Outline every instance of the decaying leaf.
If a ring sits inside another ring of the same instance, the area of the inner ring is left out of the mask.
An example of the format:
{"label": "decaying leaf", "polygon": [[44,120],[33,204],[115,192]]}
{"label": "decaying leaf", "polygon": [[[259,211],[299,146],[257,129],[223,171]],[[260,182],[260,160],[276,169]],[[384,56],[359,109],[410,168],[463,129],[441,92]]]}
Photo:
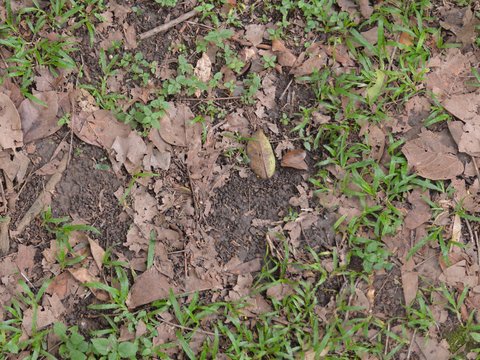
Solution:
{"label": "decaying leaf", "polygon": [[433,180],[443,180],[452,179],[459,175],[464,171],[464,167],[462,163],[454,153],[454,150],[444,145],[439,141],[435,134],[429,131],[425,131],[420,134],[419,138],[407,141],[402,150],[408,161],[409,165],[413,167],[416,172],[422,177]]}
{"label": "decaying leaf", "polygon": [[402,32],[400,35],[399,39],[399,43],[402,44],[406,46],[412,46],[413,44],[413,37],[409,34],[405,32]]}
{"label": "decaying leaf", "polygon": [[297,169],[302,170],[307,170],[308,166],[305,160],[306,155],[306,151],[301,149],[295,149],[287,152],[283,157],[281,162],[281,166],[284,167],[288,167]]}
{"label": "decaying leaf", "polygon": [[0,149],[11,149],[17,147],[22,146],[23,138],[22,128],[19,113],[18,113],[14,104],[7,95],[0,93]]}
{"label": "decaying leaf", "polygon": [[254,133],[251,139],[247,145],[247,154],[250,159],[250,165],[252,169],[260,178],[265,179],[272,177],[275,172],[275,158],[270,142],[261,129]]}
{"label": "decaying leaf", "polygon": [[18,111],[21,118],[23,134],[23,141],[26,143],[39,139],[44,138],[56,132],[60,127],[57,122],[57,114],[59,109],[58,96],[55,91],[50,91],[34,94],[38,99],[46,104],[46,106],[35,102],[29,99],[25,99],[20,105]]}
{"label": "decaying leaf", "polygon": [[[212,68],[212,62],[210,58],[206,52],[204,52],[201,57],[197,62],[196,66],[194,70],[194,75],[201,81],[206,83],[210,80]],[[199,97],[201,93],[201,89],[197,89],[195,93],[195,96]]]}
{"label": "decaying leaf", "polygon": [[129,125],[119,122],[111,112],[106,110],[97,110],[91,113],[87,112],[82,112],[77,116],[75,116],[71,124],[73,131],[81,140],[93,145],[110,150],[116,138],[119,137],[123,138],[128,136],[131,131],[131,129]]}
{"label": "decaying leaf", "polygon": [[186,125],[195,117],[189,107],[183,104],[178,104],[176,107],[173,103],[169,103],[165,114],[160,121],[160,127],[159,132],[164,141],[172,145],[181,146],[187,146],[186,131]]}
{"label": "decaying leaf", "polygon": [[[91,274],[88,269],[82,267],[75,269],[70,269],[69,271],[72,276],[78,281],[82,284],[89,283],[101,283],[100,279]],[[92,288],[90,289],[96,298],[101,301],[108,301],[109,297],[108,293],[103,290]]]}
{"label": "decaying leaf", "polygon": [[127,298],[126,303],[129,308],[134,308],[151,302],[156,300],[168,297],[170,289],[174,290],[175,286],[169,282],[169,280],[165,275],[161,274],[157,268],[153,266],[146,271],[137,278],[134,284],[131,288]]}
{"label": "decaying leaf", "polygon": [[297,57],[287,48],[286,47],[282,40],[276,38],[272,40],[272,50],[277,57],[278,63],[282,66],[288,67],[292,67],[295,63],[297,59]]}
{"label": "decaying leaf", "polygon": [[256,46],[262,43],[263,39],[263,35],[265,31],[265,25],[257,24],[250,24],[252,25],[248,25],[244,28],[246,28],[245,38],[252,43],[253,46]]}

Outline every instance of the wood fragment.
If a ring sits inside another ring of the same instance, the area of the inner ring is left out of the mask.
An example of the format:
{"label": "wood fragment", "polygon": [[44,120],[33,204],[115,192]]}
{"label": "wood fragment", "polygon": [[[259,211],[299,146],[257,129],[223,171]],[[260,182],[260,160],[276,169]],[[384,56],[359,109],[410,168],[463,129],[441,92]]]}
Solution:
{"label": "wood fragment", "polygon": [[0,255],[5,255],[8,253],[10,245],[10,240],[8,231],[11,218],[8,216],[6,216],[0,219]]}
{"label": "wood fragment", "polygon": [[51,176],[44,189],[37,198],[23,217],[19,222],[14,232],[12,232],[12,235],[17,236],[21,234],[34,218],[40,214],[44,210],[46,206],[50,204],[51,200],[52,193],[61,179],[62,175],[66,168],[69,156],[67,152],[63,157],[59,165],[57,172]]}
{"label": "wood fragment", "polygon": [[198,11],[194,9],[177,18],[170,21],[164,24],[158,26],[150,30],[139,35],[140,40],[143,40],[158,34],[164,32],[189,19],[198,15]]}

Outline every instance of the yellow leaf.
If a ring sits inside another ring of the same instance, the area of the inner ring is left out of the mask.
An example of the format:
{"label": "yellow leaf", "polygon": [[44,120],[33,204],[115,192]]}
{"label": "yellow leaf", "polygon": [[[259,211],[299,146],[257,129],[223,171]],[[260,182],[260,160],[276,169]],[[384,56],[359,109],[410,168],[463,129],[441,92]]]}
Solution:
{"label": "yellow leaf", "polygon": [[275,157],[270,143],[268,139],[261,129],[254,133],[247,145],[247,154],[250,159],[250,165],[252,169],[260,178],[265,179],[272,177],[275,172]]}

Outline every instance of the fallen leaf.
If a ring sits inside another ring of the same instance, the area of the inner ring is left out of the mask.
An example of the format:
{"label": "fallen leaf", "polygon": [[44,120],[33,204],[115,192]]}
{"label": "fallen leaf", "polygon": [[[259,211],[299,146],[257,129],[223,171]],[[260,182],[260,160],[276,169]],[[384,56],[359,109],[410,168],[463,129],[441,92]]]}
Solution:
{"label": "fallen leaf", "polygon": [[265,31],[265,25],[257,24],[252,24],[246,26],[245,38],[254,46],[256,46],[262,43],[263,39],[263,35]]}
{"label": "fallen leaf", "polygon": [[415,264],[411,258],[406,264],[402,266],[401,270],[401,274],[402,284],[405,302],[405,306],[410,306],[415,299],[418,291],[419,276],[417,272],[413,271]]}
{"label": "fallen leaf", "polygon": [[412,46],[413,44],[413,38],[409,33],[403,32],[400,35],[399,39],[399,43],[404,45],[407,46]]}
{"label": "fallen leaf", "polygon": [[480,21],[469,6],[462,8],[456,7],[446,13],[444,21],[440,21],[440,24],[444,29],[452,31],[456,36],[456,40],[461,42],[465,46],[471,45],[475,42],[477,35],[477,27],[480,23]]}
{"label": "fallen leaf", "polygon": [[385,148],[386,136],[383,130],[377,125],[369,124],[368,127],[368,137],[367,141],[371,148],[371,152],[370,156],[375,160],[379,161],[383,156]]}
{"label": "fallen leaf", "polygon": [[146,145],[144,141],[135,131],[131,131],[127,137],[121,137],[117,136],[111,147],[116,153],[116,160],[123,164],[129,173],[132,174],[140,170],[144,156],[147,154],[147,149]]}
{"label": "fallen leaf", "polygon": [[170,102],[166,111],[166,114],[160,120],[160,127],[159,132],[164,141],[172,145],[181,146],[187,146],[186,131],[186,127],[194,117],[194,115],[188,106],[179,103],[177,106]]}
{"label": "fallen leaf", "polygon": [[[100,279],[91,274],[88,269],[82,267],[75,269],[68,269],[69,273],[79,282],[82,284],[89,283],[101,283]],[[109,296],[107,292],[103,290],[92,288],[90,289],[96,298],[101,301],[109,301]]]}
{"label": "fallen leaf", "polygon": [[359,0],[358,2],[359,4],[360,12],[363,17],[367,19],[369,19],[373,12],[373,8],[370,5],[369,0]]}
{"label": "fallen leaf", "polygon": [[289,49],[287,49],[284,43],[281,39],[275,38],[272,41],[272,50],[277,57],[277,59],[278,63],[282,66],[288,67],[292,67],[296,62],[297,58]]}
{"label": "fallen leaf", "polygon": [[169,290],[172,289],[175,293],[175,288],[173,284],[170,283],[167,277],[159,272],[156,267],[153,266],[136,278],[135,282],[131,288],[126,301],[128,308],[132,309],[160,299],[167,298],[169,294]]}
{"label": "fallen leaf", "polygon": [[247,145],[247,154],[250,159],[250,165],[255,174],[257,174],[260,178],[265,179],[272,177],[275,172],[275,158],[270,142],[261,129],[254,133]]}
{"label": "fallen leaf", "polygon": [[90,251],[99,270],[101,270],[103,266],[103,259],[105,255],[105,250],[94,240],[88,237],[88,241],[90,246]]}
{"label": "fallen leaf", "polygon": [[43,329],[55,322],[57,320],[54,315],[50,308],[40,306],[35,311],[31,308],[26,309],[23,314],[22,327],[25,331],[27,335],[31,336],[34,331]]}
{"label": "fallen leaf", "polygon": [[319,70],[325,66],[327,62],[327,54],[323,49],[319,49],[316,53],[312,54],[312,56],[296,68],[292,69],[291,73],[296,76],[303,76],[312,74],[315,70]]}
{"label": "fallen leaf", "polygon": [[431,216],[431,212],[430,205],[424,200],[425,196],[428,200],[428,192],[423,193],[418,189],[414,189],[408,196],[408,202],[412,205],[412,209],[408,212],[405,218],[405,225],[408,229],[413,230],[417,228],[421,225],[430,220]]}
{"label": "fallen leaf", "polygon": [[381,91],[385,82],[386,75],[384,71],[380,70],[376,70],[376,75],[375,82],[367,89],[366,93],[369,103],[373,103],[378,97],[381,93]]}
{"label": "fallen leaf", "polygon": [[291,285],[284,283],[280,283],[268,288],[266,294],[268,297],[273,298],[279,301],[280,301],[287,296],[292,294],[295,292],[294,291]]}
{"label": "fallen leaf", "polygon": [[407,159],[410,166],[422,177],[433,180],[443,180],[452,179],[463,173],[464,169],[463,164],[454,153],[454,150],[442,145],[438,140],[433,132],[425,131],[419,135],[419,138],[407,141],[401,150]]}
{"label": "fallen leaf", "polygon": [[23,137],[21,120],[16,108],[14,104],[7,95],[0,93],[0,149],[12,149],[23,145]]}
{"label": "fallen leaf", "polygon": [[134,25],[131,25],[127,23],[124,23],[123,26],[125,38],[125,49],[136,49],[138,45],[137,43],[136,36],[136,30]]}
{"label": "fallen leaf", "polygon": [[415,336],[415,342],[419,348],[421,353],[425,357],[422,359],[428,360],[432,359],[439,360],[447,360],[451,358],[451,354],[450,353],[448,343],[444,339],[439,342],[435,338],[431,337],[427,337]]}
{"label": "fallen leaf", "polygon": [[283,157],[281,162],[281,166],[284,167],[288,167],[297,169],[302,170],[308,170],[308,166],[306,162],[305,163],[306,151],[304,150],[299,149],[295,149],[287,152]]}
{"label": "fallen leaf", "polygon": [[460,214],[455,214],[452,229],[451,243],[461,243],[462,230],[462,226],[461,219],[459,215]]}
{"label": "fallen leaf", "polygon": [[[212,67],[212,63],[210,59],[210,58],[206,52],[204,52],[201,57],[197,62],[196,66],[194,70],[194,75],[201,81],[205,83],[209,81],[211,76]],[[198,98],[201,94],[201,90],[199,89],[196,90],[195,94]]]}
{"label": "fallen leaf", "polygon": [[52,91],[48,91],[35,94],[33,95],[47,105],[45,106],[28,99],[23,100],[18,110],[21,119],[23,134],[23,141],[25,143],[44,138],[56,132],[60,127],[57,121],[57,115],[59,108],[57,92]]}

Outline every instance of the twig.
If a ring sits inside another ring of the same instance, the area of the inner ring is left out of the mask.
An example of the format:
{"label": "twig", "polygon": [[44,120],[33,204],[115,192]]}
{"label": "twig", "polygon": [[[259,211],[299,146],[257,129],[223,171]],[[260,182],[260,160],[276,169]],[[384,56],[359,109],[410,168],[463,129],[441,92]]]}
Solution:
{"label": "twig", "polygon": [[171,326],[174,327],[184,330],[191,331],[195,331],[208,335],[213,336],[217,335],[215,333],[200,329],[196,329],[188,327],[173,323],[163,319],[160,319],[162,322]]}
{"label": "twig", "polygon": [[471,238],[475,243],[477,250],[477,261],[480,266],[480,251],[478,234],[479,233],[475,232],[475,236],[470,223],[468,219],[466,219],[466,222],[469,234]]}
{"label": "twig", "polygon": [[139,35],[140,40],[143,40],[158,34],[162,32],[164,32],[181,23],[197,15],[198,15],[198,11],[194,9],[177,18],[170,21],[164,24],[158,26],[150,30]]}
{"label": "twig", "polygon": [[414,329],[414,330],[411,341],[410,342],[410,343],[407,355],[406,360],[409,360],[411,357],[412,350],[414,341],[415,341],[416,331],[416,329]]}
{"label": "twig", "polygon": [[181,98],[178,100],[191,101],[211,101],[230,100],[236,100],[242,98],[239,96],[232,96],[228,97],[210,98]]}
{"label": "twig", "polygon": [[474,166],[475,172],[477,176],[478,181],[480,181],[480,174],[478,166],[476,162],[476,160],[474,156],[471,156],[472,162]]}
{"label": "twig", "polygon": [[282,93],[279,98],[279,101],[281,101],[289,88],[291,85],[293,81],[293,77],[287,85],[285,89]]}
{"label": "twig", "polygon": [[475,238],[475,242],[477,250],[477,258],[479,266],[480,266],[480,252],[479,239],[478,232],[476,231],[474,232]]}

